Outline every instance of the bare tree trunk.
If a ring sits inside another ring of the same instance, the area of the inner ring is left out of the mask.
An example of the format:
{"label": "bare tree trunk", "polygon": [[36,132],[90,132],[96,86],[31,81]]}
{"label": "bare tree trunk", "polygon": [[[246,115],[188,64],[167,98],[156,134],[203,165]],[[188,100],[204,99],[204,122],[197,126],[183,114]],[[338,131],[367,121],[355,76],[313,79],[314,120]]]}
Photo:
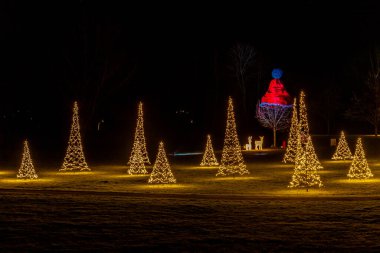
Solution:
{"label": "bare tree trunk", "polygon": [[274,126],[273,131],[273,147],[276,148],[276,129]]}

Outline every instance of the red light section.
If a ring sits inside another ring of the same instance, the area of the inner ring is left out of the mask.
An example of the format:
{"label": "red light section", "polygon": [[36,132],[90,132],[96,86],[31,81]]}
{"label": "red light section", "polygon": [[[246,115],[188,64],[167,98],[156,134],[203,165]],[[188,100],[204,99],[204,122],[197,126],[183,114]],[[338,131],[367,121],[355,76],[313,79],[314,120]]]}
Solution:
{"label": "red light section", "polygon": [[280,79],[272,79],[269,86],[268,90],[262,98],[260,103],[273,104],[285,105],[289,105],[292,103],[291,98],[287,91],[285,89]]}

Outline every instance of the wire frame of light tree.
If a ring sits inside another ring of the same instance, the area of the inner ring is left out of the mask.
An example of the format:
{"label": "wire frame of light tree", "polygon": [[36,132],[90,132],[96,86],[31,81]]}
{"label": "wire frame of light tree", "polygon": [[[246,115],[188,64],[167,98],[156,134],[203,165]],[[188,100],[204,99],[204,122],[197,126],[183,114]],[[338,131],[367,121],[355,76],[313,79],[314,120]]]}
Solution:
{"label": "wire frame of light tree", "polygon": [[256,110],[256,117],[263,127],[272,129],[273,133],[273,147],[276,147],[276,131],[283,130],[289,128],[290,122],[290,114],[292,110],[292,106],[287,105],[267,104],[259,104],[258,102]]}
{"label": "wire frame of light tree", "polygon": [[170,165],[167,158],[163,142],[160,142],[157,157],[155,163],[154,163],[152,172],[148,180],[148,184],[149,183],[161,184],[176,183],[176,180],[171,170]]}
{"label": "wire frame of light tree", "polygon": [[313,152],[313,147],[311,138],[307,138],[306,146],[304,147],[301,143],[301,137],[298,133],[297,140],[297,152],[295,160],[295,167],[293,175],[292,174],[292,179],[288,187],[293,188],[304,188],[308,189],[315,186],[319,187],[323,186],[322,182],[318,173],[318,164],[314,160],[310,158]]}
{"label": "wire frame of light tree", "polygon": [[131,153],[128,164],[132,164],[132,160],[138,161],[140,158],[134,156],[141,156],[145,164],[150,164],[150,162],[147,151],[146,145],[146,141],[144,131],[143,109],[143,103],[139,102],[137,118],[137,122],[136,127],[134,141],[133,147]]}
{"label": "wire frame of light tree", "polygon": [[291,162],[293,163],[295,160],[297,149],[297,142],[298,122],[297,104],[297,100],[295,97],[294,99],[292,111],[292,116],[291,123],[288,140],[287,142],[286,151],[283,160],[284,163]]}
{"label": "wire frame of light tree", "polygon": [[373,177],[373,175],[369,167],[365,154],[363,147],[361,138],[358,138],[357,140],[355,152],[348,174],[347,173],[348,178],[353,179],[367,179]]}
{"label": "wire frame of light tree", "polygon": [[218,166],[219,164],[215,156],[210,135],[207,135],[207,139],[205,151],[200,166]]}
{"label": "wire frame of light tree", "polygon": [[227,115],[227,120],[225,136],[223,149],[222,153],[221,164],[217,173],[216,176],[240,175],[249,174],[249,172],[246,168],[243,157],[237,133],[235,118],[233,106],[233,102],[231,97],[229,97]]}
{"label": "wire frame of light tree", "polygon": [[62,167],[59,171],[70,171],[74,170],[87,171],[91,171],[87,164],[84,155],[82,143],[80,131],[79,114],[79,110],[77,102],[74,102],[72,122],[71,130],[69,139],[68,146]]}
{"label": "wire frame of light tree", "polygon": [[351,159],[353,158],[352,154],[350,150],[347,142],[343,131],[341,131],[341,133],[337,147],[335,152],[332,157],[333,160],[344,160]]}
{"label": "wire frame of light tree", "polygon": [[24,179],[36,179],[39,177],[38,176],[35,170],[31,156],[27,140],[24,141],[23,149],[23,153],[22,158],[21,165],[19,169],[17,174],[17,178]]}

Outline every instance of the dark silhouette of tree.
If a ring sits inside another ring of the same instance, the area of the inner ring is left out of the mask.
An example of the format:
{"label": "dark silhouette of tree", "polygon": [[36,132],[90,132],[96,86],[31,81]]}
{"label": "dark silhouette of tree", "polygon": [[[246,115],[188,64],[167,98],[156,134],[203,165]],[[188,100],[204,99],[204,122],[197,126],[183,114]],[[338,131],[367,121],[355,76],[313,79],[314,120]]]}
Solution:
{"label": "dark silhouette of tree", "polygon": [[249,45],[236,43],[231,50],[232,63],[231,67],[238,86],[240,92],[241,102],[243,109],[244,113],[248,112],[247,111],[247,85],[250,77],[253,73],[252,71],[252,67],[256,59],[257,52],[256,52],[255,48]]}
{"label": "dark silhouette of tree", "polygon": [[350,118],[367,122],[373,126],[374,133],[377,137],[380,120],[380,48],[373,48],[370,53],[369,58],[369,64],[368,71],[366,77],[365,84],[360,92],[353,92],[352,102],[350,108],[346,112],[346,116]]}
{"label": "dark silhouette of tree", "polygon": [[290,124],[290,117],[292,109],[292,106],[272,105],[261,105],[258,101],[256,112],[256,117],[263,127],[270,128],[273,130],[273,146],[275,149],[277,145],[276,142],[276,135],[277,131],[282,130],[289,128]]}

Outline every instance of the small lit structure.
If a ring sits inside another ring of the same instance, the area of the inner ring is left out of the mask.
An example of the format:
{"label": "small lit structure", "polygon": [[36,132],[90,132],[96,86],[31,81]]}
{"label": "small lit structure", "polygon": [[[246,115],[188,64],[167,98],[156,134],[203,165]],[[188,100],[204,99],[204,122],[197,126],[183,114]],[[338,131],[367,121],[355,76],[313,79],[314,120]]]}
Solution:
{"label": "small lit structure", "polygon": [[134,140],[132,151],[129,160],[128,164],[132,164],[132,161],[137,161],[143,158],[144,164],[150,164],[150,162],[147,151],[146,146],[146,142],[144,132],[143,110],[143,103],[139,102],[137,118],[137,122]]}
{"label": "small lit structure", "polygon": [[28,141],[26,139],[24,142],[23,149],[23,153],[22,158],[21,165],[19,169],[17,174],[17,178],[24,179],[37,179],[38,177],[37,173],[36,172],[32,161],[31,156],[28,145]]}
{"label": "small lit structure", "polygon": [[79,113],[78,103],[76,101],[74,102],[73,111],[72,123],[69,141],[66,153],[62,167],[59,171],[70,171],[74,170],[87,171],[91,171],[87,164],[85,159],[80,132]]}
{"label": "small lit structure", "polygon": [[238,138],[236,126],[233,106],[233,102],[231,97],[229,97],[228,103],[227,118],[227,122],[224,143],[222,154],[221,163],[218,172],[215,176],[219,176],[240,175],[249,174],[243,159],[242,153]]}
{"label": "small lit structure", "polygon": [[255,143],[255,150],[262,150],[263,148],[262,149],[263,144],[264,136],[259,136],[260,140],[256,140]]}
{"label": "small lit structure", "polygon": [[373,175],[368,165],[368,163],[366,159],[364,150],[362,145],[362,141],[361,138],[358,138],[357,141],[355,152],[348,174],[347,173],[348,178],[353,179],[367,179],[373,177]]}
{"label": "small lit structure", "polygon": [[153,170],[147,183],[165,184],[172,183],[176,183],[176,180],[171,170],[170,165],[167,158],[163,142],[161,141],[160,143],[156,160],[153,166]]}
{"label": "small lit structure", "polygon": [[248,139],[248,144],[245,144],[245,150],[249,150],[248,151],[252,150],[252,136],[249,136]]}
{"label": "small lit structure", "polygon": [[210,135],[207,135],[207,139],[205,151],[200,166],[218,166],[219,164],[215,156]]}
{"label": "small lit structure", "polygon": [[339,140],[338,145],[335,152],[332,157],[333,160],[344,160],[351,159],[353,158],[352,154],[350,150],[347,142],[343,131],[341,131],[341,134]]}

